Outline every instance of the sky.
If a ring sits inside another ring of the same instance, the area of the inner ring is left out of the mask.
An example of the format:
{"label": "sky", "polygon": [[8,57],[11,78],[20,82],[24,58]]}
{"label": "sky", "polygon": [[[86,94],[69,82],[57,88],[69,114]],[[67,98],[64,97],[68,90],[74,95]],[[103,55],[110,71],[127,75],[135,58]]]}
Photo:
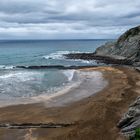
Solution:
{"label": "sky", "polygon": [[113,39],[118,37],[124,32],[130,28],[140,25],[140,0],[0,0],[0,39]]}

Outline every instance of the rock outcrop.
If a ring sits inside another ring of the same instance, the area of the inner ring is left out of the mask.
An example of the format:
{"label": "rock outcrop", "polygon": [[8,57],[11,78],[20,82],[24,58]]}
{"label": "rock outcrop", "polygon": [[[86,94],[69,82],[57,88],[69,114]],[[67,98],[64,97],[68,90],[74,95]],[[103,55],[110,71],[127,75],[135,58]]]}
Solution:
{"label": "rock outcrop", "polygon": [[120,36],[118,40],[114,42],[107,43],[104,45],[98,48],[95,53],[96,55],[111,56],[114,58],[117,57],[115,58],[121,57],[125,57],[125,58],[130,60],[133,61],[133,65],[136,66],[140,66],[140,26],[133,28],[124,33],[122,36]]}
{"label": "rock outcrop", "polygon": [[96,60],[97,63],[114,64],[123,65],[131,65],[134,63],[130,60],[126,59],[123,57],[117,56],[115,57],[107,55],[105,56],[101,55],[97,55],[94,53],[73,53],[64,55],[67,59],[76,59],[80,60],[78,59],[83,60]]}
{"label": "rock outcrop", "polygon": [[121,132],[126,135],[130,137],[133,137],[134,138],[136,134],[136,132],[139,128],[140,131],[140,97],[138,97],[134,103],[130,105],[128,112],[125,114],[118,124],[118,127],[121,128]]}
{"label": "rock outcrop", "polygon": [[127,65],[131,65],[136,67],[140,67],[140,26],[133,28],[124,33],[122,36],[120,36],[118,40],[114,42],[108,42],[100,47],[93,53],[74,53],[63,55],[68,59],[75,59],[92,60],[97,60],[97,62],[99,62],[109,64],[114,64]]}

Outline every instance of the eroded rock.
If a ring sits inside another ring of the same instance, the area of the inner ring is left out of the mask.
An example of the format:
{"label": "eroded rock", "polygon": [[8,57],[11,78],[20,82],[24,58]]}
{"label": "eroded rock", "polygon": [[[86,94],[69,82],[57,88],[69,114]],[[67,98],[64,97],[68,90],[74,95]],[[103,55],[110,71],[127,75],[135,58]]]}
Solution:
{"label": "eroded rock", "polygon": [[135,134],[136,129],[140,128],[140,97],[138,97],[135,101],[135,102],[131,104],[128,111],[122,118],[118,124],[118,126],[121,130],[121,132],[125,135],[132,136],[136,135]]}

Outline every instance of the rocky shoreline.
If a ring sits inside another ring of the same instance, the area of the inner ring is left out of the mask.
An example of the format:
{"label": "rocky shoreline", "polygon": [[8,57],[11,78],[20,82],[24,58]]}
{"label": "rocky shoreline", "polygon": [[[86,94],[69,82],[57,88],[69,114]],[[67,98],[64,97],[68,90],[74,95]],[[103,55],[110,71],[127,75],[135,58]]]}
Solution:
{"label": "rocky shoreline", "polygon": [[73,59],[88,60],[94,60],[98,63],[112,64],[125,65],[132,65],[133,63],[133,61],[125,58],[120,57],[122,58],[117,58],[109,56],[104,56],[98,55],[95,53],[73,53],[64,55],[67,59]]}
{"label": "rocky shoreline", "polygon": [[[117,41],[113,42],[107,43],[104,45],[103,45],[96,50],[95,53],[86,53],[68,54],[64,56],[68,59],[76,59],[91,60],[95,60],[100,63],[110,64],[125,65],[129,65],[130,67],[134,67],[136,71],[140,72],[140,26],[139,26],[129,30],[122,35],[121,35]],[[138,128],[140,132],[140,97],[138,97],[134,103],[130,105],[130,106],[127,112],[122,118],[118,124],[118,126],[123,134],[128,136],[133,140],[135,139],[135,135]],[[140,86],[140,82],[139,83],[138,81],[137,86]],[[140,92],[139,89],[138,92]]]}
{"label": "rocky shoreline", "polygon": [[133,28],[129,30],[122,35],[121,35],[117,41],[113,42],[108,42],[100,47],[96,49],[97,50],[93,53],[74,53],[63,55],[68,59],[74,59],[91,60],[95,60],[100,63],[111,64],[128,65],[130,65],[134,67],[140,67],[140,26]]}

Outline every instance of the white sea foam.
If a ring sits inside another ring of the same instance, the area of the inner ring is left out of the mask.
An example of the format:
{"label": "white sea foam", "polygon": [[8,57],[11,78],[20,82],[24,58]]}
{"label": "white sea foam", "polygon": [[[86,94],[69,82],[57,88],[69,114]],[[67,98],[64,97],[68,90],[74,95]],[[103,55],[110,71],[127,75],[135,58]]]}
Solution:
{"label": "white sea foam", "polygon": [[10,65],[8,66],[4,65],[0,65],[0,69],[8,69],[6,70],[11,69],[15,68],[15,66]]}
{"label": "white sea foam", "polygon": [[[74,51],[57,51],[56,53],[52,53],[48,55],[43,56],[44,59],[50,59],[57,60],[61,60],[65,59],[65,56],[64,55],[72,53],[82,53],[84,52]],[[83,62],[81,63],[90,64],[95,63],[95,61],[91,60],[83,60],[79,59],[71,60],[73,59],[68,59],[66,60],[72,61]],[[90,52],[85,52],[88,53]]]}
{"label": "white sea foam", "polygon": [[5,75],[0,75],[0,79],[10,79],[8,80],[13,79],[17,80],[15,79],[17,79],[24,82],[25,81],[32,80],[30,79],[34,77],[32,76],[39,74],[39,72],[34,73],[36,72],[18,72],[14,73],[16,72],[10,72],[12,73],[3,74]]}
{"label": "white sea foam", "polygon": [[[85,98],[92,95],[92,94],[96,93],[101,90],[107,85],[106,81],[104,81],[102,74],[102,73],[93,71],[95,72],[88,71],[84,72],[85,71],[71,70],[66,71],[62,71],[68,78],[70,80],[75,79],[77,79],[72,82],[67,83],[62,86],[55,89],[54,88],[52,93],[48,93],[51,91],[46,91],[42,92],[39,96],[38,94],[35,96],[23,96],[19,98],[18,95],[16,98],[15,96],[8,98],[5,96],[8,94],[1,94],[0,106],[5,106],[15,104],[25,104],[32,103],[43,102],[48,106],[57,106],[69,103],[75,101],[80,100],[83,98]],[[16,77],[20,78],[23,76],[27,81],[27,77],[31,77],[32,73],[26,74],[29,76],[25,77],[27,76],[22,75],[21,77],[21,73],[16,74],[10,75],[3,77],[5,78],[7,77],[10,85],[10,82],[12,85],[13,81],[10,81],[10,78]],[[26,90],[26,94],[28,93],[32,94],[34,92],[30,89],[28,92],[28,85],[25,90],[25,87],[21,85],[19,85],[21,89],[21,91]],[[16,89],[18,87],[14,86],[15,90],[20,91]],[[13,88],[14,87],[10,87],[9,89],[11,92],[11,88]],[[17,84],[20,84],[20,82],[17,82]],[[25,75],[24,71],[22,74],[24,73]],[[8,88],[5,89],[8,90]]]}
{"label": "white sea foam", "polygon": [[68,79],[68,81],[72,81],[74,74],[76,70],[67,70],[63,71],[63,73]]}
{"label": "white sea foam", "polygon": [[[83,53],[79,51],[58,51],[54,53],[52,53],[48,55],[43,56],[43,58],[48,59],[65,59],[64,55],[66,54],[75,53]],[[88,53],[87,51],[86,53]]]}
{"label": "white sea foam", "polygon": [[57,51],[59,52],[48,54],[50,55],[43,56],[43,58],[48,59],[64,59],[64,55],[63,57],[64,54],[69,54],[71,52],[67,51]]}
{"label": "white sea foam", "polygon": [[5,66],[6,65],[0,65],[0,69],[3,69]]}
{"label": "white sea foam", "polygon": [[11,72],[2,73],[4,74],[0,75],[0,101],[3,97],[7,97],[5,96],[9,97],[5,99],[7,99],[13,97],[11,98],[21,97],[19,98],[24,97],[30,97],[36,95],[36,90],[32,88],[32,85],[35,85],[39,87],[40,86],[41,78],[42,74],[39,72],[31,72],[19,71],[21,72],[9,71]]}
{"label": "white sea foam", "polygon": [[78,59],[74,61],[79,61],[87,64],[91,64],[95,62],[94,60],[84,60]]}

